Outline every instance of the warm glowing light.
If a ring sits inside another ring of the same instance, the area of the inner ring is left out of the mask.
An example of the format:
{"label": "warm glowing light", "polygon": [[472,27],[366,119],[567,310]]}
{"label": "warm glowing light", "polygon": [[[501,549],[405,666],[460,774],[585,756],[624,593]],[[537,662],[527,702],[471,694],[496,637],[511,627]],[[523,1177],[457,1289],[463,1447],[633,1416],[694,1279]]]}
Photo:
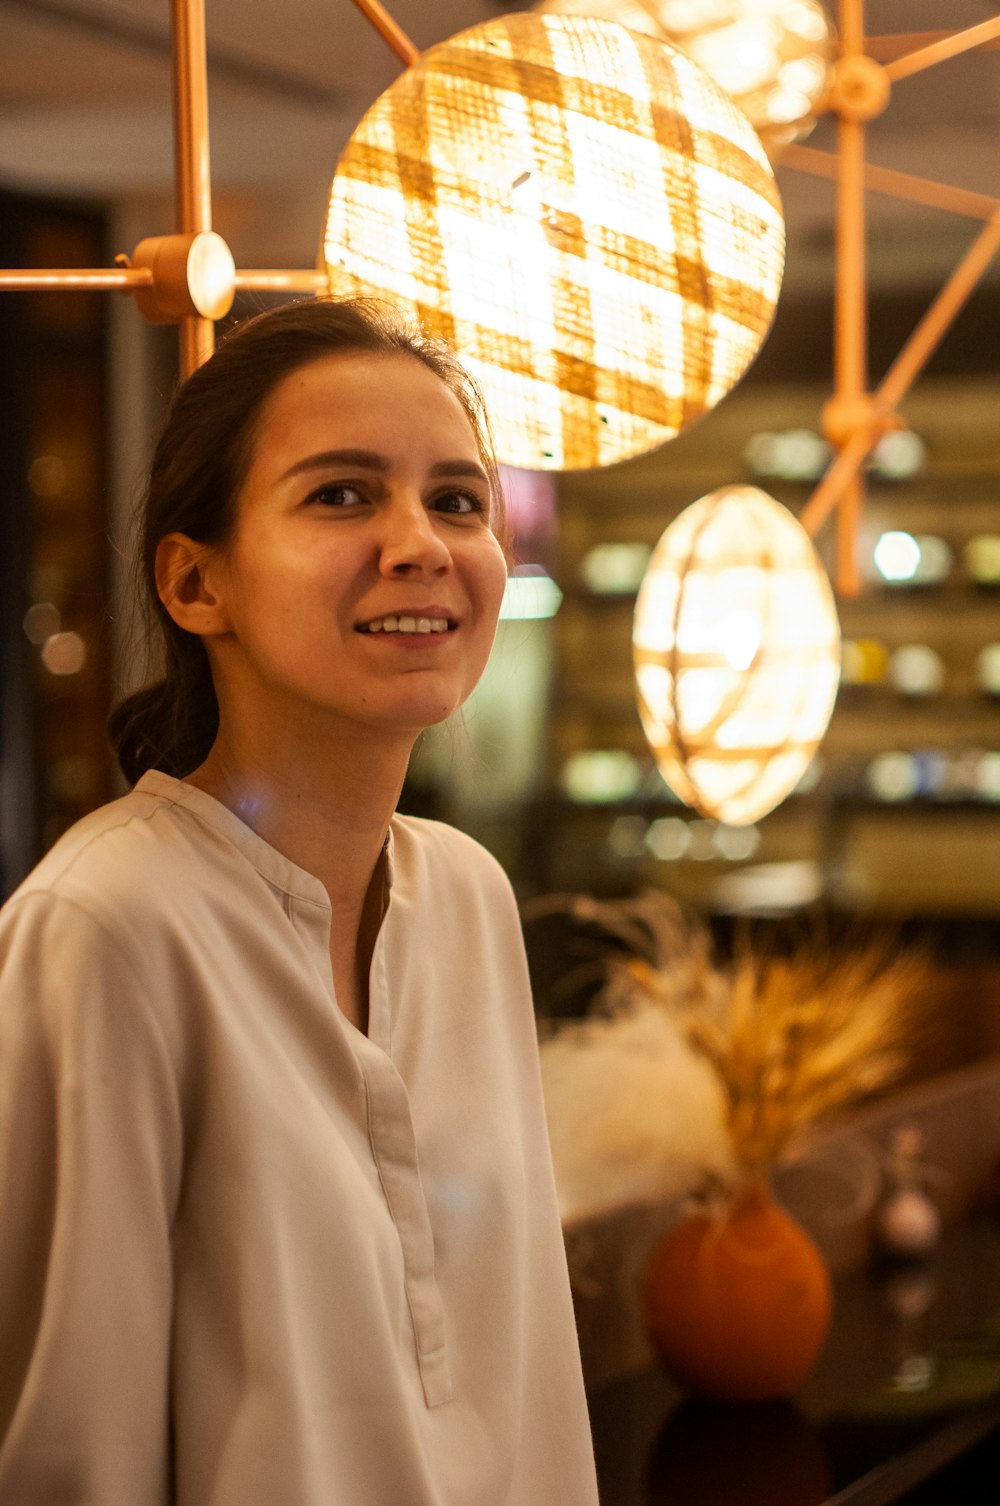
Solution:
{"label": "warm glowing light", "polygon": [[586,587],[592,592],[600,595],[633,594],[638,590],[652,551],[647,544],[633,542],[623,543],[608,542],[592,546],[583,557],[580,566],[580,573]]}
{"label": "warm glowing light", "polygon": [[889,531],[882,534],[876,544],[873,555],[875,565],[880,575],[888,582],[909,582],[917,575],[921,557],[920,545],[911,534],[900,531]]}
{"label": "warm glowing light", "polygon": [[915,697],[931,696],[939,692],[943,687],[945,680],[945,666],[940,654],[928,645],[912,644],[902,646],[893,653],[889,661],[889,678],[895,689],[905,695]]}
{"label": "warm glowing light", "polygon": [[920,791],[919,765],[913,754],[894,750],[881,753],[872,760],[866,772],[866,780],[873,795],[880,800],[893,803],[913,799]]}
{"label": "warm glowing light", "polygon": [[839,677],[840,637],[830,585],[809,539],[792,514],[755,487],[735,486],[712,493],[684,511],[665,532],[654,552],[637,601],[633,638],[640,716],[665,781],[687,804],[730,825],[748,825],[779,803],[798,783],[815,752],[831,714]]}
{"label": "warm glowing light", "polygon": [[562,601],[562,593],[554,580],[539,566],[520,567],[508,578],[500,611],[500,620],[526,620],[551,618],[556,614]]}
{"label": "warm glowing light", "polygon": [[30,606],[24,616],[22,625],[24,633],[30,642],[37,645],[42,645],[54,634],[59,631],[61,624],[61,615],[57,607],[50,602],[38,602]]}
{"label": "warm glowing light", "polygon": [[985,533],[971,537],[965,545],[963,553],[965,565],[970,575],[977,584],[992,585],[1000,584],[1000,534]]}
{"label": "warm glowing light", "polygon": [[713,407],[739,379],[764,340],[774,311],[783,267],[783,220],[771,169],[756,133],[720,88],[682,53],[619,26],[581,18],[521,13],[488,21],[428,50],[374,103],[344,150],[332,185],[324,254],[332,293],[384,295],[452,343],[484,390],[500,460],[530,470],[562,470],[606,465],[657,447]]}
{"label": "warm glowing light", "polygon": [[607,19],[674,44],[701,65],[744,111],[771,152],[811,131],[829,84],[835,41],[831,22],[819,0],[542,0],[534,7],[538,12],[583,15]]}
{"label": "warm glowing light", "polygon": [[69,676],[78,673],[82,668],[86,659],[86,645],[78,633],[71,632],[57,632],[47,638],[41,649],[41,660],[50,673],[59,676]]}
{"label": "warm glowing light", "polygon": [[641,783],[641,769],[635,757],[626,751],[618,749],[580,751],[568,759],[561,772],[561,784],[564,792],[573,802],[584,804],[618,803],[632,798],[637,793]]}

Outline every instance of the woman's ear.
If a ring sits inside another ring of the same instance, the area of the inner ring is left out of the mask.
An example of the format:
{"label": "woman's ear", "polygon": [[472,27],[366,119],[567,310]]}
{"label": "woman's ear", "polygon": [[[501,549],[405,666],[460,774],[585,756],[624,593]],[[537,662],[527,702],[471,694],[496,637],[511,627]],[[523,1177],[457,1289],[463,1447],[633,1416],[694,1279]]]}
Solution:
{"label": "woman's ear", "polygon": [[171,533],[162,539],[157,548],[155,560],[155,574],[158,595],[166,610],[177,625],[189,632],[203,636],[217,635],[228,630],[230,624],[223,597],[218,588],[219,558],[211,547],[198,543],[181,533]]}

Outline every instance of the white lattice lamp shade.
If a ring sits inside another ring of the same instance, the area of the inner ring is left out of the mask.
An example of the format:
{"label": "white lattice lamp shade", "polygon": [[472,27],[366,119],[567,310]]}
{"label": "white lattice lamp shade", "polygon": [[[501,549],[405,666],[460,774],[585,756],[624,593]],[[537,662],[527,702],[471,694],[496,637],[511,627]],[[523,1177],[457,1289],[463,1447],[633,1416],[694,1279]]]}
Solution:
{"label": "white lattice lamp shade", "polygon": [[835,47],[834,29],[820,0],[540,0],[535,9],[541,13],[579,14],[606,19],[673,43],[700,64],[745,113],[773,155],[784,145],[809,133],[829,87]]}
{"label": "white lattice lamp shade", "polygon": [[658,446],[711,409],[742,376],[768,332],[780,286],[784,251],[783,219],[771,169],[756,133],[710,77],[680,52],[617,25],[573,17],[515,14],[470,28],[422,55],[369,109],[343,152],[333,182],[323,249],[332,294],[385,296],[452,343],[484,390],[500,460],[527,469],[577,469],[613,463]]}
{"label": "white lattice lamp shade", "polygon": [[840,632],[830,583],[808,536],[786,508],[754,486],[731,486],[712,493],[685,509],[663,534],[651,559],[637,599],[633,638],[640,717],[663,778],[680,798],[703,814],[736,825],[753,822],[780,803],[800,780],[826,731],[840,678]]}

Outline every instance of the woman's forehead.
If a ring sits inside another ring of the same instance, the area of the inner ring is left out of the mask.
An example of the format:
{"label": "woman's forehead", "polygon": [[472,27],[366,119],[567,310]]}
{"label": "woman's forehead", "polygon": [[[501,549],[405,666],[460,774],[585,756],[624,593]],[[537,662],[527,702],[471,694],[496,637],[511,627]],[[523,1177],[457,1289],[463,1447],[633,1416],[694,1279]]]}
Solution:
{"label": "woman's forehead", "polygon": [[394,447],[419,441],[457,446],[478,457],[478,443],[470,420],[458,397],[440,377],[416,357],[403,353],[340,352],[314,359],[283,378],[263,405],[256,433],[258,456],[262,449],[287,449],[322,439],[333,447],[371,447],[377,439],[381,445]]}

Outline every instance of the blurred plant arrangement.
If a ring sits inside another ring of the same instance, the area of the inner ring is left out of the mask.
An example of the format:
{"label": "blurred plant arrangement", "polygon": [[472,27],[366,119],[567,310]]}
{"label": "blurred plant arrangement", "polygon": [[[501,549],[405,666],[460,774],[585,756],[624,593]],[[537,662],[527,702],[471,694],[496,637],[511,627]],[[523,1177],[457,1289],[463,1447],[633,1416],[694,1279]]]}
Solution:
{"label": "blurred plant arrangement", "polygon": [[661,891],[622,901],[596,901],[586,896],[550,895],[526,908],[526,926],[555,913],[569,918],[586,938],[583,953],[565,968],[563,994],[590,986],[589,1012],[582,1020],[559,1017],[559,986],[549,993],[549,1014],[540,1021],[543,1079],[564,1218],[582,1217],[617,1203],[668,1198],[744,1183],[798,1152],[815,1123],[891,1084],[905,1067],[923,1018],[931,965],[921,953],[901,950],[887,937],[828,945],[813,933],[774,952],[760,950],[748,936],[737,940],[731,961],[717,961],[709,929]]}

